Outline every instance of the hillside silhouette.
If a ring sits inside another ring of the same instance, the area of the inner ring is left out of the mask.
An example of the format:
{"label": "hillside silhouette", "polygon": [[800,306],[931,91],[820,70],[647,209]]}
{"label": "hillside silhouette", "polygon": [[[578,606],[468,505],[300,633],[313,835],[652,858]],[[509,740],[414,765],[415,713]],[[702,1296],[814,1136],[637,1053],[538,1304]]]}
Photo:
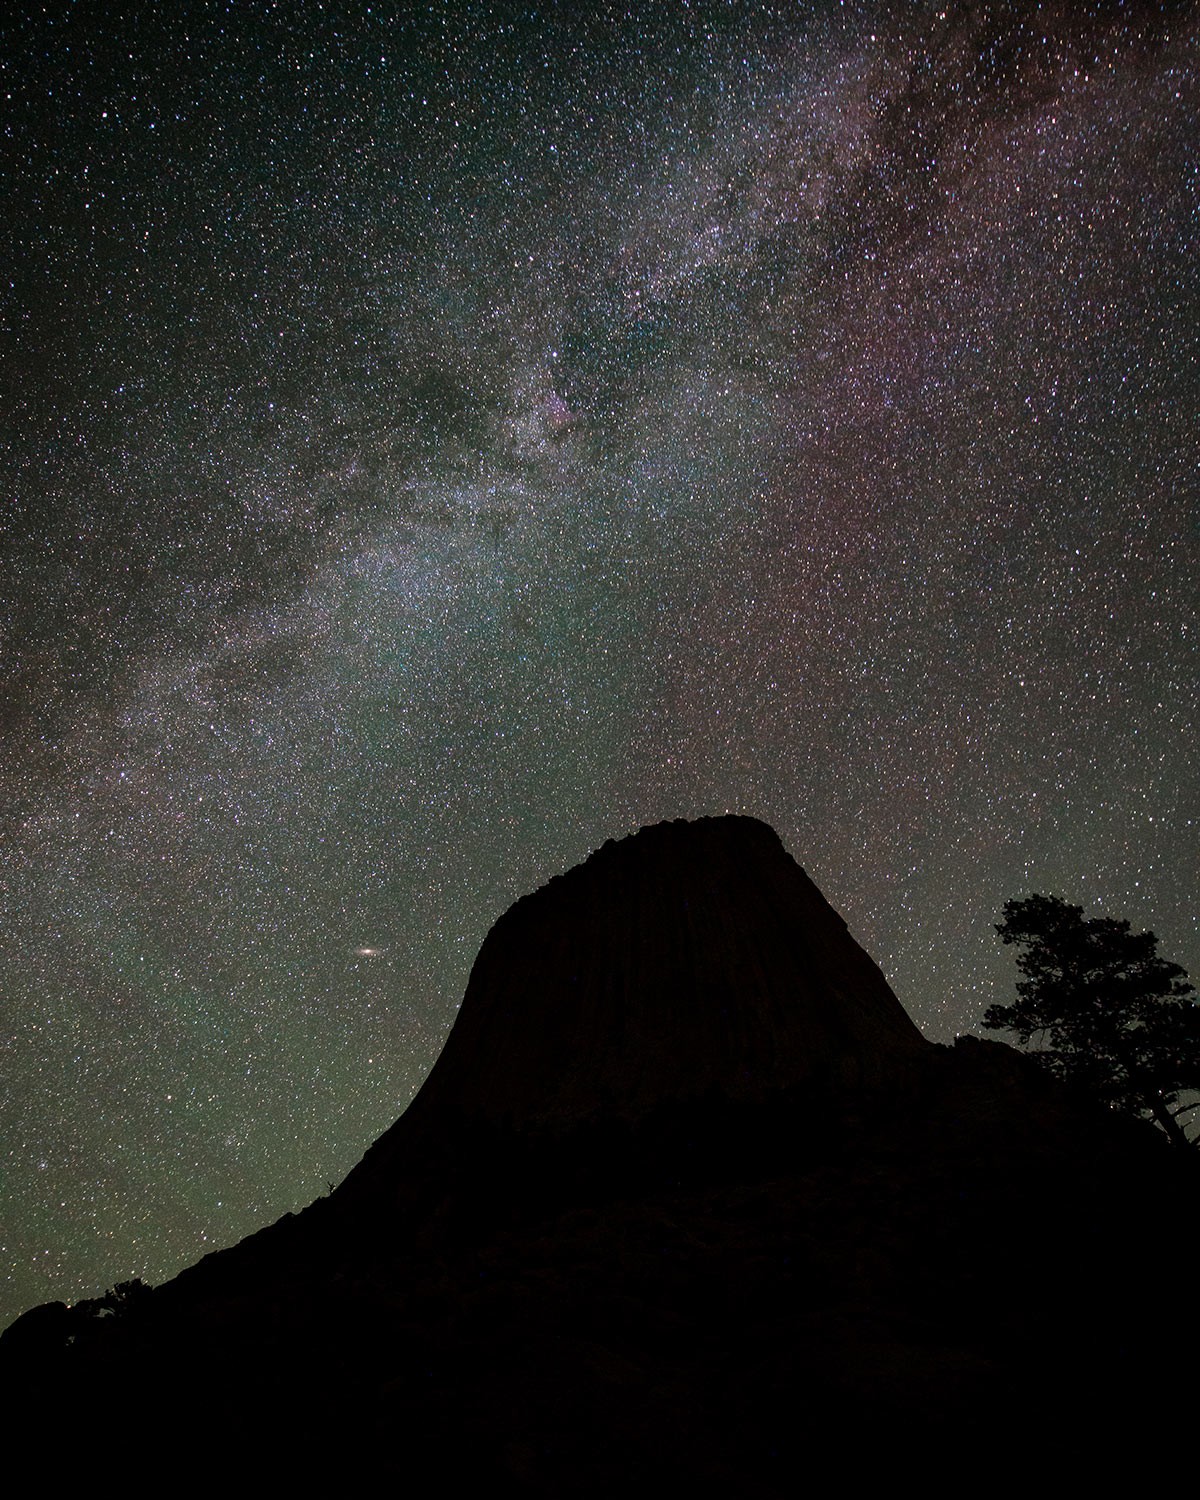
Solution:
{"label": "hillside silhouette", "polygon": [[[109,1472],[171,1482],[460,1483],[523,1496],[611,1495],[619,1486],[780,1497],[818,1474],[968,1476],[1038,1465],[1079,1479],[1125,1460],[1147,1473],[1171,1464],[1189,1430],[1186,1383],[1171,1375],[1195,1328],[1183,1256],[1196,1213],[1196,1170],[1148,1125],[1090,1106],[1007,1046],[964,1037],[952,1048],[926,1042],[843,922],[765,824],[732,816],[658,825],[616,843],[512,906],[484,941],[448,1044],[417,1099],[333,1193],[151,1291],[127,1283],[102,1304],[34,1308],[0,1338],[0,1377],[14,1452],[80,1478]],[[63,1454],[64,1424],[80,1441]]]}

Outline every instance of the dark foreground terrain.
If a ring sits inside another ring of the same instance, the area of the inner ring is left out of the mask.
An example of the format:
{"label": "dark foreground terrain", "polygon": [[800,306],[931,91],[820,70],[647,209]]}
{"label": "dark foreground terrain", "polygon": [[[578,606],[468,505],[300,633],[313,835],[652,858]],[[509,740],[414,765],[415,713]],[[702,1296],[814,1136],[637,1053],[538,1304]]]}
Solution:
{"label": "dark foreground terrain", "polygon": [[1026,1477],[1032,1482],[1168,1477],[1189,1451],[1196,1170],[1151,1127],[1088,1108],[1007,1047],[965,1038],[951,1049],[926,1043],[835,913],[764,824],[728,817],[646,828],[514,905],[487,937],[446,1049],[415,1103],[334,1193],[152,1291],[132,1287],[103,1309],[50,1304],[24,1315],[0,1341],[9,1460],[60,1479],[108,1476],[172,1491],[311,1480],[350,1487],[463,1484],[502,1494],[593,1496],[661,1490],[769,1497],[869,1478],[956,1491]]}

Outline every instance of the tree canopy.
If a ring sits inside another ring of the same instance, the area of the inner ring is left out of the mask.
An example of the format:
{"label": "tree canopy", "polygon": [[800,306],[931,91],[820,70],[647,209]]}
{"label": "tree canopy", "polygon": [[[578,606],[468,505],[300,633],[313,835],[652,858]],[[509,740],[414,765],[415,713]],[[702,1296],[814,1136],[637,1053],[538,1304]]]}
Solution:
{"label": "tree canopy", "polygon": [[1018,945],[1017,965],[1021,975],[1015,1004],[989,1006],[983,1026],[1013,1033],[1054,1075],[1083,1088],[1113,1108],[1153,1118],[1176,1145],[1191,1148],[1179,1118],[1200,1104],[1184,1097],[1200,1092],[1200,1009],[1184,969],[1159,957],[1153,932],[1133,933],[1129,922],[1105,917],[1084,920],[1083,909],[1055,897],[1036,895],[1007,902],[997,931],[1005,944]]}

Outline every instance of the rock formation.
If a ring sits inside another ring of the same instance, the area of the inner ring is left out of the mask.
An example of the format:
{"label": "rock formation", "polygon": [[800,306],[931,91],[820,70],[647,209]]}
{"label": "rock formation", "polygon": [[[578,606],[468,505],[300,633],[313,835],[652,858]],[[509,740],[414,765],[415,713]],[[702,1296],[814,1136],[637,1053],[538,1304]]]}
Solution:
{"label": "rock formation", "polygon": [[687,1101],[760,1102],[803,1085],[815,1090],[870,1088],[900,1071],[929,1046],[841,919],[766,824],[743,816],[657,824],[619,842],[610,841],[580,865],[515,903],[495,924],[478,954],[456,1024],[416,1101],[349,1180],[396,1163],[403,1152],[458,1138],[469,1127],[552,1133],[607,1121],[633,1124]]}
{"label": "rock formation", "polygon": [[86,1450],[86,1470],[171,1478],[185,1454],[189,1478],[214,1482],[459,1483],[501,1494],[600,1496],[622,1487],[782,1497],[836,1465],[839,1481],[909,1475],[939,1489],[1020,1468],[1028,1452],[1077,1483],[1117,1458],[1162,1464],[1185,1433],[1186,1382],[1171,1383],[1170,1360],[1196,1330],[1183,1255],[1196,1211],[1196,1175],[1149,1126],[1116,1118],[1066,1094],[1010,1048],[967,1039],[951,1049],[926,1043],[836,914],[763,823],[728,817],[643,829],[515,904],[487,936],[446,1049],[414,1103],[330,1197],[201,1263],[166,1286],[92,1310],[35,1309],[0,1342],[0,1374],[14,1430],[32,1454],[48,1455],[64,1422],[77,1434],[119,1410],[137,1429],[115,1457],[107,1433]]}

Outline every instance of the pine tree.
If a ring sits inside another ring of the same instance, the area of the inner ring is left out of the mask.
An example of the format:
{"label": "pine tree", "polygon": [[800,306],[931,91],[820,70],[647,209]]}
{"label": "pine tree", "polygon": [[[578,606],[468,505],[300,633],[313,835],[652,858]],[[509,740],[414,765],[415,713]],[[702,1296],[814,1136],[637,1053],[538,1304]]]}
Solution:
{"label": "pine tree", "polygon": [[991,1005],[984,1016],[985,1028],[1012,1032],[1051,1072],[1116,1109],[1153,1118],[1177,1147],[1192,1148],[1179,1119],[1200,1102],[1183,1098],[1200,1092],[1200,1009],[1184,969],[1159,957],[1153,932],[1132,933],[1129,921],[1083,917],[1083,909],[1057,898],[1037,895],[1007,902],[997,931],[1005,944],[1018,944],[1018,1000],[1012,1005]]}

